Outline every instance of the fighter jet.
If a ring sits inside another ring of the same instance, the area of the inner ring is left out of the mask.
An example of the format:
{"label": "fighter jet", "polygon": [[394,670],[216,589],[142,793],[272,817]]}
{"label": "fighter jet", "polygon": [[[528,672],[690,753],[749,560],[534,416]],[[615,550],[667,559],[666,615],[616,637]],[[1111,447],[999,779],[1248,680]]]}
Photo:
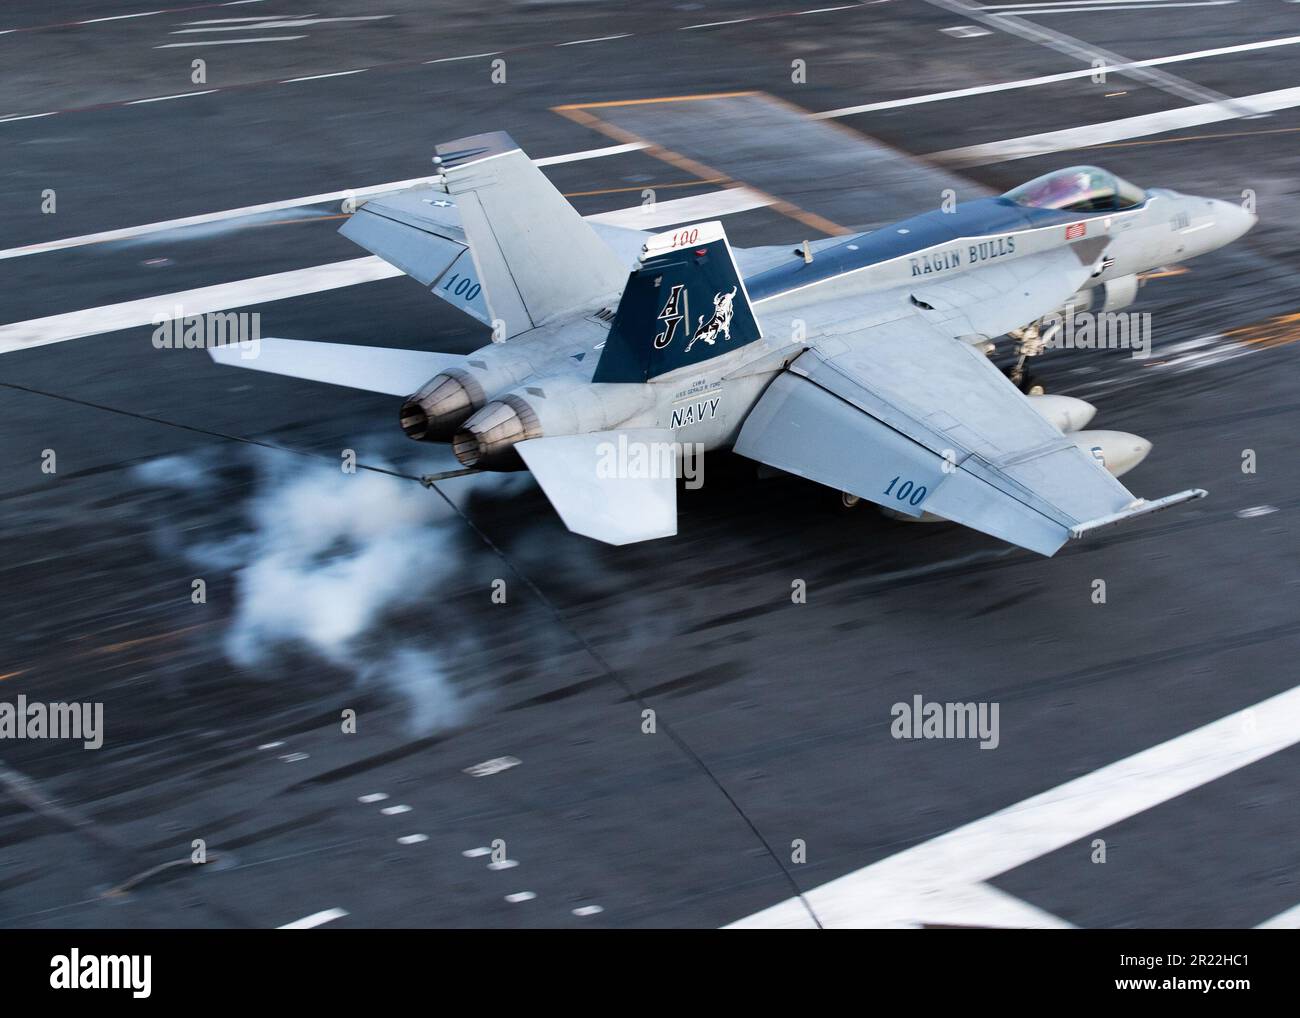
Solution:
{"label": "fighter jet", "polygon": [[[492,341],[469,356],[283,339],[264,340],[256,359],[226,346],[209,351],[220,362],[401,397],[400,425],[412,440],[449,443],[461,465],[476,470],[530,470],[570,531],[616,545],[676,535],[677,470],[692,452],[729,449],[770,469],[804,477],[905,519],[952,521],[1048,556],[1071,538],[1206,495],[1196,487],[1149,501],[1136,497],[1115,478],[1143,458],[1150,444],[1130,434],[1082,431],[1094,408],[1080,400],[1041,394],[1024,364],[1049,344],[1041,326],[1050,316],[1091,306],[1110,313],[1134,301],[1140,274],[1218,248],[1249,231],[1256,218],[1236,204],[1155,188],[1145,191],[1097,167],[1071,166],[1002,194],[927,212],[869,232],[771,248],[732,249],[721,222],[701,222],[654,234],[595,225],[580,217],[508,135],[494,132],[437,146],[435,182],[367,201],[340,231],[493,330]],[[1006,335],[1015,343],[1016,364],[1004,372],[987,356],[994,341]]]}

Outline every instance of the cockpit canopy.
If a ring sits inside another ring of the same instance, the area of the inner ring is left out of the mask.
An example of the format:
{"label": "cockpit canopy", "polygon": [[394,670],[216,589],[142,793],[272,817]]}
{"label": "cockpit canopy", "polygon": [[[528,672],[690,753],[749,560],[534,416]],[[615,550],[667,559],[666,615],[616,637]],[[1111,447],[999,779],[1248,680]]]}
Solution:
{"label": "cockpit canopy", "polygon": [[1007,192],[1002,196],[1021,206],[1028,207],[1080,212],[1118,211],[1136,206],[1146,199],[1145,191],[1101,168],[1090,166],[1075,166],[1040,176]]}

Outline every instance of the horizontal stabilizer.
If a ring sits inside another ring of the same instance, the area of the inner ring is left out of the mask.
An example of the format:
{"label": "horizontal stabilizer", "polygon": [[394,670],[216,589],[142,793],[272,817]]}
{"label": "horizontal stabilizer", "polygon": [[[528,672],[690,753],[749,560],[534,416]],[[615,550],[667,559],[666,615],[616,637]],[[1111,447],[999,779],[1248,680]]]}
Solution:
{"label": "horizontal stabilizer", "polygon": [[338,231],[360,246],[384,259],[431,290],[435,295],[486,324],[492,321],[486,289],[482,284],[456,206],[442,189],[426,185],[368,201]]}
{"label": "horizontal stabilizer", "polygon": [[518,443],[515,447],[569,530],[615,546],[672,536],[677,533],[676,486],[676,447],[667,429],[635,429],[533,439]]}
{"label": "horizontal stabilizer", "polygon": [[[435,161],[441,175],[435,183],[366,201],[339,232],[416,279],[438,296],[490,326],[504,338],[511,338],[579,310],[593,310],[602,302],[613,302],[626,276],[629,253],[616,254],[504,131],[439,144]],[[619,241],[626,248],[632,243],[624,236]]]}
{"label": "horizontal stabilizer", "polygon": [[455,354],[274,338],[267,338],[246,344],[232,344],[208,349],[209,354],[216,363],[397,396],[407,396],[445,368],[462,363],[466,358]]}

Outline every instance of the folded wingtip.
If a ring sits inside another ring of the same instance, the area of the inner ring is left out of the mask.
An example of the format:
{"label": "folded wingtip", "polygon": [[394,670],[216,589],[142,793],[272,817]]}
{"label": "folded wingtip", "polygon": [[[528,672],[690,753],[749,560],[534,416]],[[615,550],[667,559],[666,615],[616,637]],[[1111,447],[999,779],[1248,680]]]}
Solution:
{"label": "folded wingtip", "polygon": [[1203,488],[1192,488],[1153,500],[1138,499],[1123,510],[1075,525],[1070,532],[1072,538],[1079,538],[1093,531],[1132,519],[1161,511],[1186,502],[1206,497],[1209,493]]}

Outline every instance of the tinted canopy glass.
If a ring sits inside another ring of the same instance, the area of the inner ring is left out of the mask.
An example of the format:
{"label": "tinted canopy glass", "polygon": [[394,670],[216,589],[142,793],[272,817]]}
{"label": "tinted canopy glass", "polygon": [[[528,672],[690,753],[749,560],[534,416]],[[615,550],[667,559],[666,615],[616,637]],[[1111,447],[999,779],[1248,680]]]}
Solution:
{"label": "tinted canopy glass", "polygon": [[1101,168],[1089,166],[1076,166],[1043,175],[1007,192],[1004,196],[1021,206],[1082,212],[1113,211],[1130,208],[1145,200],[1145,193],[1134,185]]}

